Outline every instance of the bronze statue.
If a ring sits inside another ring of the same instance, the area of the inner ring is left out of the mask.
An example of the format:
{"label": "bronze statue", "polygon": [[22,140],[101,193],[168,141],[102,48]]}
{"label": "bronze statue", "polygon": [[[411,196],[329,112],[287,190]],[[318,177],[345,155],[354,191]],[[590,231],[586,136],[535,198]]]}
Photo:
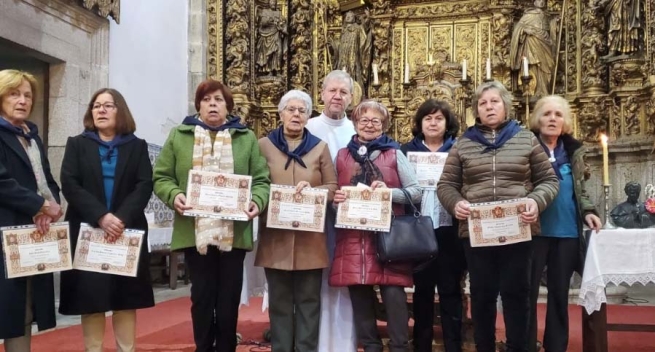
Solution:
{"label": "bronze statue", "polygon": [[259,73],[275,75],[282,71],[282,67],[283,59],[287,51],[286,38],[287,36],[286,23],[280,11],[276,9],[276,0],[269,0],[269,8],[261,8],[259,12],[258,35],[255,52],[256,56],[255,60],[257,69]]}
{"label": "bronze statue", "polygon": [[641,0],[600,0],[598,6],[605,6],[604,10],[604,14],[608,21],[607,26],[608,45],[609,51],[608,55],[604,57],[606,59],[610,57],[634,53],[640,50],[641,33],[642,29],[641,8]]}
{"label": "bronze statue", "polygon": [[555,27],[555,23],[550,21],[548,15],[544,12],[545,0],[535,0],[533,8],[526,9],[523,15],[514,28],[510,44],[510,69],[519,71],[519,75],[523,75],[522,63],[525,56],[528,60],[529,68],[532,76],[534,76],[536,86],[534,96],[545,96],[550,94],[550,82],[555,64],[554,55],[554,38],[556,38]]}
{"label": "bronze statue", "polygon": [[372,36],[367,27],[368,16],[364,16],[363,24],[356,23],[354,13],[350,11],[345,14],[342,32],[338,44],[334,50],[334,54],[333,69],[343,69],[363,88],[368,79],[368,69],[370,65],[371,54]]}
{"label": "bronze statue", "polygon": [[624,191],[628,197],[626,201],[617,205],[610,213],[612,221],[617,227],[628,228],[646,228],[655,225],[655,218],[648,212],[647,212],[643,203],[639,202],[639,197],[641,190],[641,185],[636,182],[630,182],[625,185]]}

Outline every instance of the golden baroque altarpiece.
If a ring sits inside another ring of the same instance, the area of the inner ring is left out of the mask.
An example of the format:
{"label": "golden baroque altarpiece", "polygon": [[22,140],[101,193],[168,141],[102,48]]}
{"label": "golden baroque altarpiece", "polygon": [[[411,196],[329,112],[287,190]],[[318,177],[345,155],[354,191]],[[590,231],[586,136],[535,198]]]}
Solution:
{"label": "golden baroque altarpiece", "polygon": [[[632,152],[650,150],[655,132],[655,4],[647,0],[391,0],[288,0],[284,1],[207,0],[208,17],[208,72],[210,77],[226,82],[233,89],[236,112],[261,136],[278,126],[277,105],[280,97],[289,89],[301,89],[313,96],[315,111],[321,111],[320,91],[322,77],[336,67],[336,61],[346,36],[358,46],[361,65],[346,68],[361,77],[357,85],[355,102],[362,96],[381,100],[394,115],[389,134],[401,142],[411,138],[411,117],[423,100],[430,97],[448,100],[469,127],[473,121],[470,107],[472,92],[486,77],[486,63],[489,58],[492,78],[504,83],[515,95],[515,117],[522,121],[543,91],[563,95],[570,102],[573,110],[575,135],[586,142],[597,143],[599,133],[607,133],[616,146],[627,145]],[[521,55],[529,57],[529,79],[523,79]],[[541,26],[539,34],[524,29],[536,23]],[[462,80],[462,61],[467,60],[467,80]],[[373,82],[372,65],[377,65],[379,83]],[[345,31],[361,33],[362,28],[365,36],[341,35]]]}

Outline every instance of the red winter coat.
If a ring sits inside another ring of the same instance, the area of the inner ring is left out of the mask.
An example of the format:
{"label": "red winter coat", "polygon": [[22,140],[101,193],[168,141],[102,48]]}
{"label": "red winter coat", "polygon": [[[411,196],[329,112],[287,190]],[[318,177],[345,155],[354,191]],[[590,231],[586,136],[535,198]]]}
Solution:
{"label": "red winter coat", "polygon": [[[388,285],[409,287],[413,285],[412,268],[410,264],[382,265],[377,258],[375,232],[350,229],[340,229],[336,230],[336,245],[334,259],[330,273],[329,284],[333,286],[368,285]],[[380,170],[383,176],[383,180],[388,188],[401,188],[402,186],[399,179],[395,149],[389,149],[381,153],[372,161]],[[360,166],[349,153],[346,147],[338,152],[336,160],[339,187],[351,185],[350,181],[352,177],[360,172]],[[404,214],[403,205],[394,203],[393,210],[395,215]]]}

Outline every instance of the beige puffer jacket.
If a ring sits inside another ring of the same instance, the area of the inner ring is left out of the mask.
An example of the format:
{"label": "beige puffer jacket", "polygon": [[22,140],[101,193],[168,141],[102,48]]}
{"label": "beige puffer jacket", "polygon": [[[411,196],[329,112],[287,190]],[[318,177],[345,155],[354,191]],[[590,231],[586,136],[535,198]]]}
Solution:
{"label": "beige puffer jacket", "polygon": [[[463,199],[471,203],[498,201],[527,197],[535,200],[541,213],[554,200],[559,190],[559,181],[547,156],[534,134],[525,128],[506,142],[501,148],[482,153],[486,146],[462,136],[450,151],[437,188],[437,194],[441,203],[450,214],[454,214],[455,205]],[[505,121],[496,132],[478,123],[476,125],[491,142],[502,129],[508,125]],[[459,237],[469,237],[467,221],[459,221]],[[540,234],[539,222],[531,226],[532,236]]]}

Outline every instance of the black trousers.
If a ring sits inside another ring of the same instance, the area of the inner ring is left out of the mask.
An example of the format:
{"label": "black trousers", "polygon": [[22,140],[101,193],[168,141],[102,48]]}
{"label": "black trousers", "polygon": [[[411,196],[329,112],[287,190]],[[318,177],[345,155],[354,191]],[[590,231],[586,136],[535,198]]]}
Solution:
{"label": "black trousers", "polygon": [[569,333],[568,306],[568,296],[571,278],[579,260],[579,238],[562,238],[538,236],[532,239],[533,250],[532,265],[530,312],[530,323],[528,345],[530,351],[536,351],[538,323],[537,318],[537,303],[541,278],[545,267],[547,266],[547,287],[548,291],[546,321],[543,342],[543,346],[546,352],[567,352]]}
{"label": "black trousers", "polygon": [[321,299],[322,269],[310,270],[298,270],[290,271],[265,268],[269,291],[269,317],[271,325],[271,346],[274,352],[317,352],[321,309],[320,303]]}
{"label": "black trousers", "polygon": [[478,352],[496,352],[495,341],[496,303],[499,292],[502,299],[503,313],[506,329],[506,352],[527,352],[527,339],[529,316],[529,306],[531,255],[531,243],[527,242],[493,247],[480,247],[472,248],[469,241],[465,238],[464,245],[470,278],[471,309],[474,326],[474,340]]}
{"label": "black trousers", "polygon": [[194,339],[197,352],[236,352],[236,331],[238,316],[238,311],[243,281],[243,264],[246,251],[239,249],[234,249],[229,252],[220,252],[216,247],[210,246],[206,255],[199,254],[195,247],[186,249],[185,254],[189,269],[192,284],[191,289],[191,311]]}
{"label": "black trousers", "polygon": [[413,297],[413,308],[414,322],[413,336],[414,352],[431,352],[434,332],[434,307],[435,285],[437,286],[441,321],[445,352],[462,352],[462,335],[463,301],[461,284],[466,268],[466,262],[463,247],[456,228],[452,226],[437,228],[435,233],[439,247],[439,252],[436,259],[431,262],[429,266],[414,274],[415,287]]}
{"label": "black trousers", "polygon": [[[373,286],[369,285],[348,286],[354,315],[354,323],[358,341],[363,347],[365,352],[383,352],[383,347],[382,342],[377,327],[375,305],[377,298]],[[381,285],[379,287],[387,317],[387,330],[390,337],[389,346],[389,352],[407,352],[409,349],[408,341],[409,335],[409,329],[408,325],[409,315],[406,301],[407,297],[403,287],[399,286],[387,286]]]}

